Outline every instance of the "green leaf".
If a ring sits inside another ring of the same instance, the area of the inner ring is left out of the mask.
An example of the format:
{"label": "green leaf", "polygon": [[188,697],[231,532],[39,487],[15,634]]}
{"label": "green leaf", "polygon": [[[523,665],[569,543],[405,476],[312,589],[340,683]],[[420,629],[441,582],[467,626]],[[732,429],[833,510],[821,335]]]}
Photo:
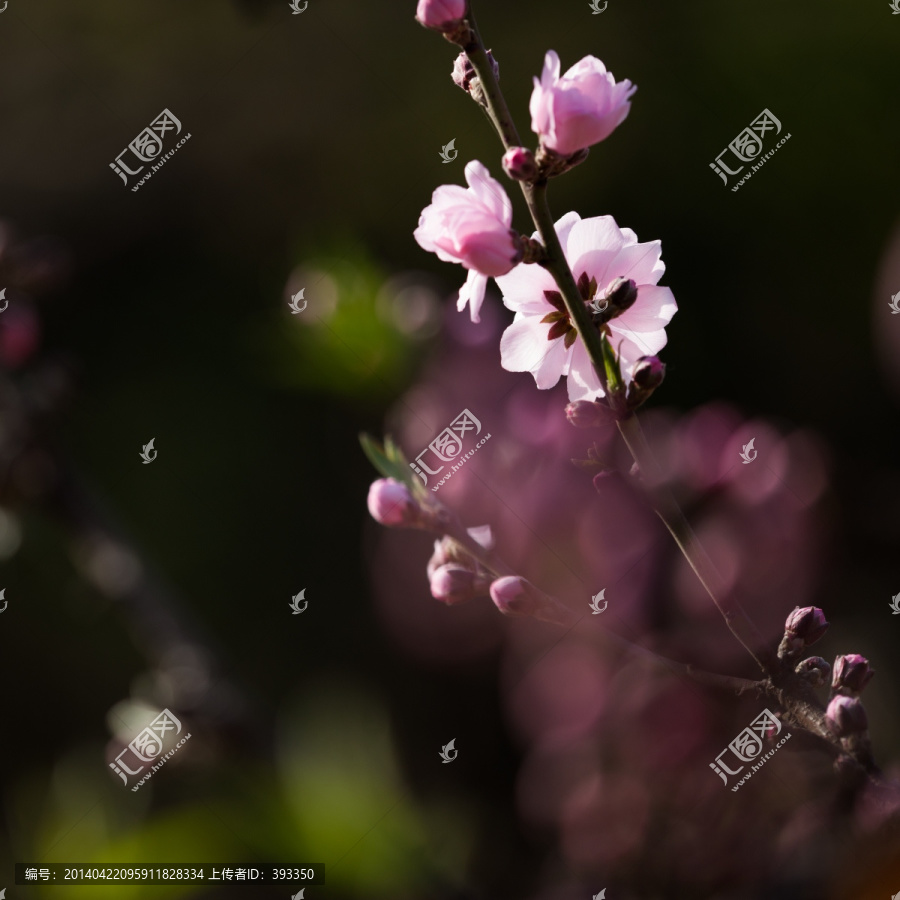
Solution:
{"label": "green leaf", "polygon": [[428,496],[426,490],[414,473],[401,449],[390,436],[386,436],[384,445],[379,444],[376,440],[366,433],[361,433],[359,437],[360,443],[365,454],[376,470],[385,477],[392,478],[406,485],[417,500]]}

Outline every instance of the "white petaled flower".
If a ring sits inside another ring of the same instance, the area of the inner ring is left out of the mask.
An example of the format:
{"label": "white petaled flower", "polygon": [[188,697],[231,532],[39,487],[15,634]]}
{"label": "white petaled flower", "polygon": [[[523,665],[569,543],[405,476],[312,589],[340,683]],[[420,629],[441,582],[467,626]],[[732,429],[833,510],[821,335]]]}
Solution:
{"label": "white petaled flower", "polygon": [[[583,219],[575,212],[569,212],[554,225],[584,302],[600,308],[619,278],[633,281],[637,289],[636,299],[632,296],[626,309],[618,309],[611,303],[603,314],[588,310],[618,356],[623,377],[630,382],[632,369],[641,357],[657,354],[667,343],[665,328],[678,308],[670,289],[657,285],[664,272],[660,241],[640,243],[632,229],[620,229],[611,215]],[[495,279],[507,307],[515,312],[515,319],[501,337],[501,365],[509,371],[533,373],[538,389],[551,389],[562,376],[566,376],[570,401],[596,398],[605,394],[584,345],[577,337],[552,276],[540,266],[520,264],[509,273]]]}

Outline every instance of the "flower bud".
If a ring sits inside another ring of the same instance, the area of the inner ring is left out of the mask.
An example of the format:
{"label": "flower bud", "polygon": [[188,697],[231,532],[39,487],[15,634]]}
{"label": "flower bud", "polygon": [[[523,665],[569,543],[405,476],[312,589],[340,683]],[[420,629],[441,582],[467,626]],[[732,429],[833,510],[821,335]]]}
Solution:
{"label": "flower bud", "polygon": [[516,576],[504,576],[490,583],[490,595],[495,605],[500,612],[508,616],[532,616],[541,621],[562,625],[572,625],[578,620],[571,611],[557,600],[543,593],[523,578]]}
{"label": "flower bud", "polygon": [[514,616],[520,616],[533,615],[540,605],[539,597],[534,587],[523,578],[516,576],[505,576],[494,581],[490,587],[490,595],[498,610],[505,615]]}
{"label": "flower bud", "polygon": [[657,356],[644,356],[637,360],[632,370],[631,379],[627,395],[627,408],[632,411],[645,403],[664,379],[666,366]]}
{"label": "flower bud", "polygon": [[840,695],[832,698],[827,709],[825,719],[830,730],[838,737],[845,737],[849,735],[866,731],[868,727],[867,715],[859,698]]}
{"label": "flower bud", "polygon": [[636,302],[638,294],[637,286],[634,280],[617,276],[608,286],[604,292],[605,297],[610,307],[618,313],[624,312]]}
{"label": "flower bud", "polygon": [[843,689],[854,694],[863,690],[875,673],[870,667],[869,662],[866,658],[858,654],[849,654],[836,656],[833,672],[832,687],[835,691]]}
{"label": "flower bud", "polygon": [[666,366],[657,356],[644,356],[637,361],[632,372],[632,379],[635,385],[645,391],[653,391],[664,381]]}
{"label": "flower bud", "polygon": [[785,632],[780,650],[782,655],[786,653],[793,653],[818,641],[824,634],[829,626],[821,609],[814,607],[797,607],[788,617],[785,623]]}
{"label": "flower bud", "polygon": [[377,479],[370,487],[367,500],[369,512],[376,521],[385,526],[411,526],[416,524],[419,519],[419,507],[406,486],[393,478]]}
{"label": "flower bud", "polygon": [[423,26],[443,32],[453,30],[466,15],[467,4],[466,0],[419,0],[417,8],[416,18]]}
{"label": "flower bud", "polygon": [[477,579],[474,572],[462,566],[454,564],[444,564],[435,570],[430,579],[431,596],[449,606],[468,601],[477,595]]}
{"label": "flower bud", "polygon": [[[480,104],[483,100],[483,94],[477,74],[475,69],[465,52],[461,52],[454,62],[452,73],[452,79],[460,88],[471,94]],[[491,51],[487,49],[486,53],[488,61],[491,66],[495,78],[499,80],[499,66]]]}
{"label": "flower bud", "polygon": [[614,412],[607,404],[595,401],[580,400],[568,404],[565,411],[568,422],[577,428],[594,428],[614,424],[616,420]]}
{"label": "flower bud", "polygon": [[503,155],[502,166],[507,175],[512,179],[518,181],[533,181],[537,175],[537,167],[534,155],[530,149],[523,147],[512,147]]}
{"label": "flower bud", "polygon": [[821,657],[810,657],[801,661],[795,668],[795,672],[805,678],[813,687],[820,687],[826,683],[831,673],[831,667],[829,663]]}

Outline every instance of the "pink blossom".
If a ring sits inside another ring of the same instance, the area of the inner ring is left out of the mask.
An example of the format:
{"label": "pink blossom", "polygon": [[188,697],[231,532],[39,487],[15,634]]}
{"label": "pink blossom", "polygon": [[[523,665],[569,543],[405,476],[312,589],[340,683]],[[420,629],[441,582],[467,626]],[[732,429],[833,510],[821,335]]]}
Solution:
{"label": "pink blossom", "polygon": [[512,229],[512,205],[505,191],[480,162],[471,160],[464,169],[469,188],[445,184],[434,191],[431,205],[423,210],[414,237],[424,249],[435,253],[444,261],[460,263],[469,270],[467,281],[459,293],[458,308],[461,312],[469,302],[471,320],[478,323],[488,278],[507,274],[522,257],[516,234]]}
{"label": "pink blossom", "polygon": [[466,0],[419,0],[416,18],[423,26],[443,31],[465,17],[467,4]]}
{"label": "pink blossom", "polygon": [[541,80],[535,79],[530,105],[532,128],[540,137],[543,145],[563,156],[568,156],[606,139],[627,116],[630,110],[630,98],[637,89],[627,80],[617,83],[601,61],[588,55],[560,77],[560,61],[556,52],[551,50],[546,55]]}
{"label": "pink blossom", "polygon": [[[656,354],[667,343],[665,328],[678,308],[670,290],[657,284],[664,272],[660,242],[640,243],[631,229],[620,229],[611,215],[582,220],[576,212],[570,212],[555,224],[556,231],[575,278],[582,286],[596,283],[596,294],[582,297],[585,301],[605,297],[607,288],[619,277],[633,280],[637,288],[637,298],[633,304],[600,326],[619,356],[624,378],[630,381],[632,369],[645,356]],[[501,338],[501,365],[509,371],[532,372],[539,389],[551,389],[563,374],[568,378],[568,396],[571,401],[593,399],[604,393],[582,341],[574,341],[574,330],[567,316],[551,325],[542,321],[548,314],[560,311],[560,302],[557,287],[551,275],[542,268],[522,264],[497,280],[505,305],[517,314]]]}

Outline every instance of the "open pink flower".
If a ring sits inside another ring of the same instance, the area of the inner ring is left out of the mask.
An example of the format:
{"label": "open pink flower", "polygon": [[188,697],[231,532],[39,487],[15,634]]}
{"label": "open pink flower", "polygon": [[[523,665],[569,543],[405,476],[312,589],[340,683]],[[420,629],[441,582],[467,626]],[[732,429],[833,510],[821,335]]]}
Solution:
{"label": "open pink flower", "polygon": [[543,145],[563,156],[568,156],[606,139],[627,116],[630,110],[630,98],[636,90],[629,80],[617,82],[601,61],[588,55],[560,77],[560,61],[556,52],[551,50],[546,55],[541,80],[535,79],[530,105],[532,128],[540,137]]}
{"label": "open pink flower", "polygon": [[[607,290],[618,277],[634,281],[638,296],[624,311],[600,325],[619,357],[623,376],[630,381],[631,371],[641,357],[657,354],[667,342],[665,328],[678,308],[670,290],[657,284],[664,272],[660,242],[639,243],[633,230],[619,228],[611,215],[582,220],[576,212],[569,212],[555,224],[555,229],[585,302],[596,301],[601,307]],[[517,314],[501,338],[501,364],[507,371],[532,372],[539,389],[551,389],[563,374],[568,377],[569,400],[594,399],[604,393],[582,341],[573,339],[572,326],[565,314],[552,324],[541,321],[549,314],[561,311],[558,290],[551,275],[543,268],[522,264],[497,280],[505,305]]]}
{"label": "open pink flower", "polygon": [[433,193],[432,204],[423,210],[414,237],[423,249],[436,253],[441,260],[460,263],[469,270],[467,281],[459,293],[458,310],[463,310],[469,303],[471,320],[478,323],[488,278],[507,274],[522,257],[516,234],[511,228],[512,205],[505,191],[480,162],[471,160],[464,169],[469,188],[453,185],[440,186]]}

